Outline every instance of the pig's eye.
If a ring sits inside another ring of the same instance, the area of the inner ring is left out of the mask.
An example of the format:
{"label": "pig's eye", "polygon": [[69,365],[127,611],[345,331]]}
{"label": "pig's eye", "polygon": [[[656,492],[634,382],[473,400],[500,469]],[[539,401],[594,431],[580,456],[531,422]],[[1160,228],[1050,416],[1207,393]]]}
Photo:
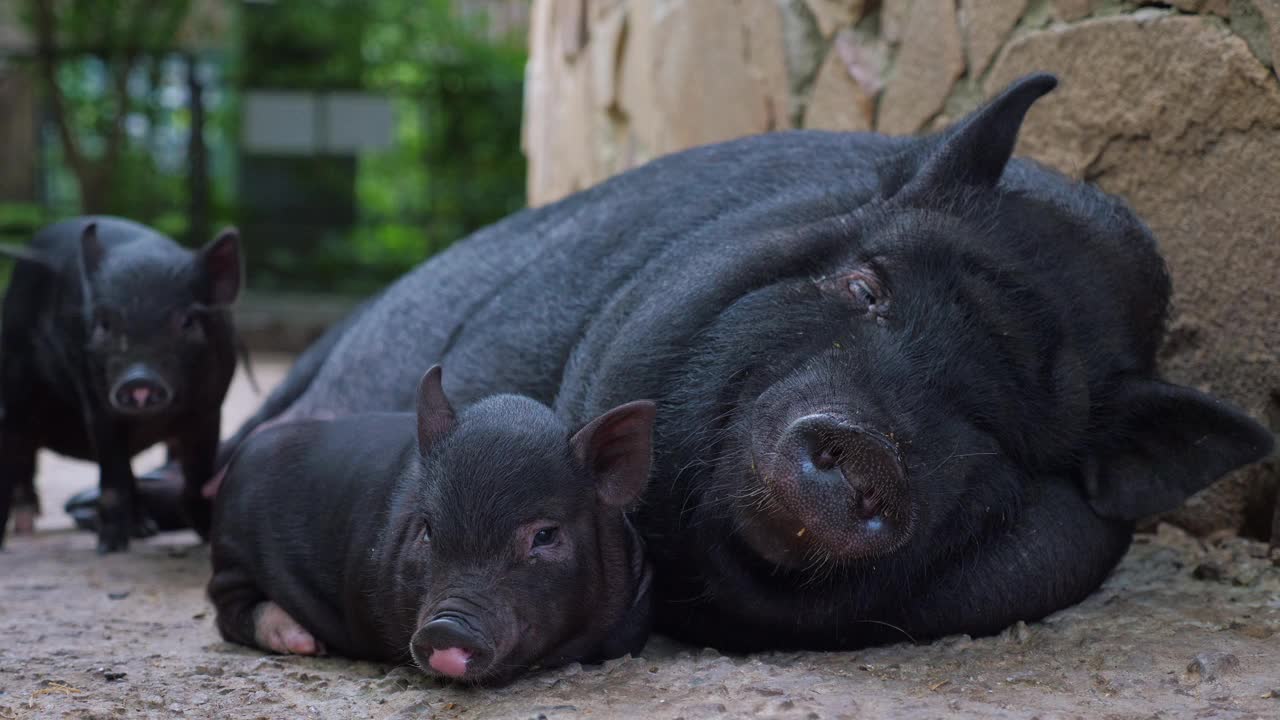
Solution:
{"label": "pig's eye", "polygon": [[180,319],[180,326],[183,331],[192,331],[196,326],[196,318],[194,313],[187,312],[183,314]]}
{"label": "pig's eye", "polygon": [[423,529],[421,533],[419,538],[420,542],[424,543],[429,543],[430,541],[431,530],[429,524],[424,523]]}
{"label": "pig's eye", "polygon": [[557,540],[559,528],[555,526],[549,526],[541,529],[533,536],[531,546],[534,548],[546,546],[553,544]]}
{"label": "pig's eye", "polygon": [[866,277],[856,275],[848,280],[848,289],[854,300],[861,306],[871,309],[875,307],[879,301],[876,292]]}
{"label": "pig's eye", "polygon": [[102,335],[109,334],[111,330],[111,324],[108,318],[104,314],[99,314],[95,319],[93,330],[95,334],[100,334]]}

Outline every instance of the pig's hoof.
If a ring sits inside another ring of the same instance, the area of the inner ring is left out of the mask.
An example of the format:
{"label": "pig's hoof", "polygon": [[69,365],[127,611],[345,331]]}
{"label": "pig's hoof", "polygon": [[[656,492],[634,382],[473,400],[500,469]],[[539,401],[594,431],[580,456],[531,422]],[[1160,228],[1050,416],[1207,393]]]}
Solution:
{"label": "pig's hoof", "polygon": [[26,508],[15,509],[13,523],[13,535],[30,535],[34,533],[35,525],[36,511]]}
{"label": "pig's hoof", "polygon": [[324,646],[303,628],[276,603],[268,601],[260,604],[255,611],[255,639],[259,646],[281,654],[318,655],[324,654]]}
{"label": "pig's hoof", "polygon": [[128,537],[119,536],[100,536],[97,545],[97,551],[99,555],[103,555],[113,553],[126,551],[128,548]]}
{"label": "pig's hoof", "polygon": [[156,522],[149,516],[144,513],[140,513],[135,516],[131,526],[131,534],[133,538],[140,539],[152,537],[159,532]]}

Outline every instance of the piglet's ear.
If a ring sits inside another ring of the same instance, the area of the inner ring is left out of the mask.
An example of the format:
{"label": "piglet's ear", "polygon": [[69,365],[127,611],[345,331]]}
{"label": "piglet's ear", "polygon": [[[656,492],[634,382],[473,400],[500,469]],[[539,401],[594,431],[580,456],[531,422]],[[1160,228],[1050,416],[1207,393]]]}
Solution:
{"label": "piglet's ear", "polygon": [[225,306],[234,303],[241,289],[243,281],[243,261],[240,249],[240,237],[236,228],[226,228],[198,252],[198,261],[203,277],[207,280],[208,293],[207,302],[214,306]]}
{"label": "piglet's ear", "polygon": [[442,367],[438,364],[431,367],[424,375],[420,381],[417,398],[417,426],[419,451],[425,457],[433,446],[439,442],[454,426],[456,415],[443,390],[442,383]]}
{"label": "piglet's ear", "polygon": [[1195,389],[1149,380],[1131,382],[1114,397],[1119,415],[1109,429],[1108,447],[1094,454],[1087,463],[1084,479],[1086,494],[1094,510],[1103,517],[1133,521],[1178,507],[1185,499],[1235,469],[1266,457],[1274,446],[1274,434],[1242,412]]}
{"label": "piglet's ear", "polygon": [[607,505],[615,507],[625,506],[640,497],[648,481],[652,457],[652,434],[656,408],[652,401],[639,400],[616,407],[588,423],[571,438],[571,445],[576,457],[594,476],[598,497]]}
{"label": "piglet's ear", "polygon": [[80,268],[83,275],[87,278],[97,272],[105,255],[105,249],[97,236],[97,224],[92,222],[83,228],[80,239]]}
{"label": "piglet's ear", "polygon": [[891,193],[898,190],[905,196],[933,192],[950,186],[993,187],[998,183],[1013,152],[1021,125],[1032,104],[1057,86],[1057,77],[1047,73],[1038,73],[1018,79],[1000,94],[956,124],[937,135],[924,139],[916,149],[904,156],[901,167],[895,168],[896,181],[890,180],[888,189]]}
{"label": "piglet's ear", "polygon": [[78,273],[82,294],[86,302],[90,302],[92,295],[92,284],[91,279],[100,267],[105,254],[105,248],[97,237],[97,228],[96,223],[91,222],[83,228],[80,238]]}

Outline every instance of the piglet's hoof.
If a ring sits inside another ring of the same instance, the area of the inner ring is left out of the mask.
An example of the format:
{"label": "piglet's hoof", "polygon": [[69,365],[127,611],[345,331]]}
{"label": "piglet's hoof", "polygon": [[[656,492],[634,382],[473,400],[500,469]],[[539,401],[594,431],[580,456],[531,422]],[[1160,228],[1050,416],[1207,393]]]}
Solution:
{"label": "piglet's hoof", "polygon": [[323,655],[325,651],[323,645],[274,602],[265,602],[258,605],[254,612],[255,620],[255,641],[260,647],[282,654],[313,655]]}

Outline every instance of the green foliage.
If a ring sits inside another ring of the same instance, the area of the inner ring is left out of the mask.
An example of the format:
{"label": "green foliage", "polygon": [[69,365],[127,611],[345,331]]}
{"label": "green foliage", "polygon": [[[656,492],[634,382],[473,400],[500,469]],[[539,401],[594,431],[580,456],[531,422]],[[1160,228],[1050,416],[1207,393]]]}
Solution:
{"label": "green foliage", "polygon": [[[354,63],[348,38],[357,37],[361,87],[392,97],[397,123],[391,148],[359,157],[354,183],[357,213],[354,228],[322,228],[307,239],[307,248],[269,248],[255,270],[254,285],[259,288],[282,288],[363,293],[375,290],[464,235],[504,217],[524,205],[525,164],[519,145],[525,52],[518,42],[489,40],[480,22],[455,17],[447,0],[329,0],[323,3],[284,0],[274,5],[271,27],[255,27],[247,41],[252,45],[270,37],[271,50],[248,50],[240,76],[254,87],[329,88],[346,86]],[[291,52],[314,41],[314,47],[337,47],[325,62],[293,63]],[[313,172],[321,176],[336,168],[316,163]],[[272,68],[256,66],[270,57]]]}
{"label": "green foliage", "polygon": [[[213,225],[235,222],[258,228],[246,236],[250,286],[258,290],[298,290],[367,293],[383,285],[462,236],[499,219],[523,206],[525,167],[519,144],[525,52],[519,40],[489,38],[481,18],[455,16],[452,0],[277,0],[269,4],[224,0],[236,9],[236,32],[224,52],[202,55]],[[186,100],[185,56],[172,43],[192,0],[49,0],[60,50],[56,83],[79,154],[102,167],[107,180],[95,184],[95,207],[152,225],[177,238],[202,243],[204,238],[187,238],[190,184],[186,142],[192,119]],[[244,155],[238,146],[241,89],[359,90],[383,93],[393,100],[397,118],[392,147],[350,160],[328,157],[285,159]],[[84,163],[79,171],[51,127],[46,129],[42,158],[46,202],[43,208],[0,205],[0,241],[25,242],[34,226],[83,211]],[[128,113],[114,163],[101,163],[123,107]],[[256,196],[257,191],[289,186],[281,200]],[[25,0],[23,18],[34,25],[36,0]],[[274,210],[264,215],[253,206],[265,202]]]}

